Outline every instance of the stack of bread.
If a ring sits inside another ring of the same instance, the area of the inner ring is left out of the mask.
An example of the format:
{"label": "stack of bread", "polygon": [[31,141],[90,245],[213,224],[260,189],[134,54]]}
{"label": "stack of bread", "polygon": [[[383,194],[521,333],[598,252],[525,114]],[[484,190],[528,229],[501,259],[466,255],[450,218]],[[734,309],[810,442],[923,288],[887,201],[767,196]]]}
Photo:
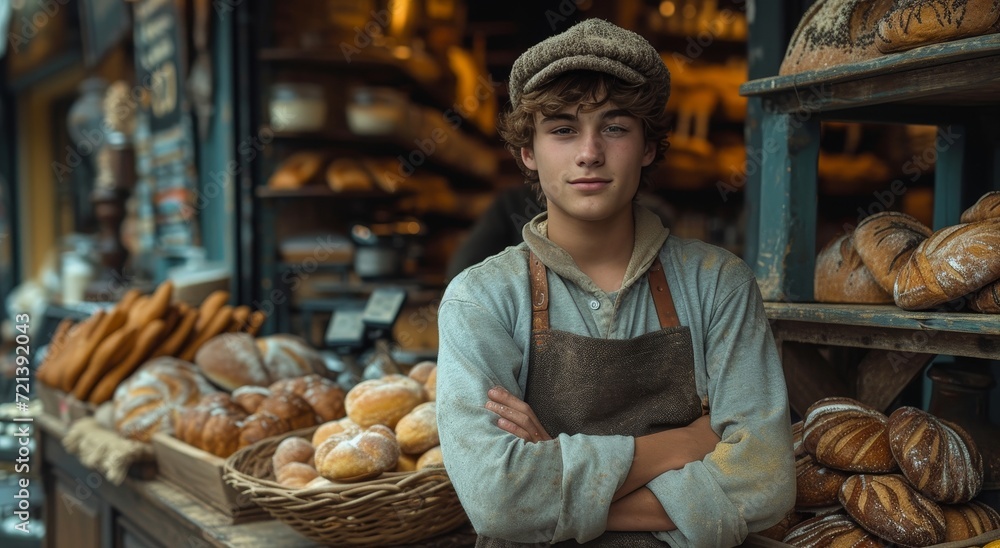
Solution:
{"label": "stack of bread", "polygon": [[158,286],[151,295],[142,295],[136,290],[129,290],[113,308],[99,311],[87,319],[75,324],[68,319],[59,324],[51,340],[48,352],[38,371],[38,380],[48,386],[70,393],[79,400],[97,404],[110,400],[120,384],[146,362],[160,357],[173,357],[190,362],[201,347],[212,338],[222,333],[245,333],[249,338],[257,333],[265,319],[264,314],[249,307],[228,305],[229,293],[223,290],[212,293],[196,308],[182,302],[172,303],[173,283],[168,280]]}
{"label": "stack of bread", "polygon": [[414,365],[406,376],[393,374],[359,383],[347,393],[344,402],[346,417],[325,422],[312,435],[311,440],[296,435],[281,441],[271,458],[276,482],[293,489],[311,488],[338,483],[356,482],[374,478],[386,472],[408,472],[443,465],[439,443],[435,409],[436,363],[427,361]]}
{"label": "stack of bread", "polygon": [[[319,421],[343,416],[343,390],[334,382],[322,376],[325,366],[321,354],[298,337],[281,334],[255,338],[249,333],[231,332],[217,335],[200,346],[194,357],[194,363],[176,358],[159,358],[149,361],[116,389],[113,402],[117,430],[122,436],[148,442],[154,432],[174,433],[202,416],[194,411],[229,415],[236,411],[233,421],[240,423],[239,433],[233,440],[229,434],[234,428],[215,421],[208,427],[203,419],[192,434],[174,434],[184,441],[213,453],[233,452],[232,443],[246,445],[264,437],[314,425]],[[181,398],[169,395],[167,389],[177,383],[177,376],[190,377],[201,389]],[[258,413],[260,401],[270,396],[282,401],[270,403],[264,410],[268,413]],[[146,386],[155,387],[160,397],[150,400]],[[298,415],[314,417],[311,421],[298,420]],[[179,424],[178,417],[184,417],[187,422]]]}
{"label": "stack of bread", "polygon": [[808,409],[804,421],[793,426],[793,448],[796,458],[796,506],[782,522],[760,534],[796,546],[926,546],[969,539],[1000,529],[1000,512],[974,499],[979,494],[983,479],[983,463],[974,441],[961,427],[913,407],[901,407],[888,416],[853,399],[832,396],[818,401]]}
{"label": "stack of bread", "polygon": [[205,394],[191,405],[176,408],[173,412],[174,436],[188,444],[220,457],[228,457],[237,450],[265,438],[344,417],[344,391],[334,382],[317,374],[280,379],[266,387],[255,385],[244,385],[232,391]]}
{"label": "stack of bread", "polygon": [[951,302],[957,302],[956,310],[967,307],[979,312],[1000,313],[1000,191],[988,193],[961,215],[960,224],[933,231],[909,215],[896,212],[883,212],[864,218],[853,231],[843,234],[824,247],[817,256],[814,281],[814,297],[819,302],[880,304],[891,303],[908,310],[930,309]]}

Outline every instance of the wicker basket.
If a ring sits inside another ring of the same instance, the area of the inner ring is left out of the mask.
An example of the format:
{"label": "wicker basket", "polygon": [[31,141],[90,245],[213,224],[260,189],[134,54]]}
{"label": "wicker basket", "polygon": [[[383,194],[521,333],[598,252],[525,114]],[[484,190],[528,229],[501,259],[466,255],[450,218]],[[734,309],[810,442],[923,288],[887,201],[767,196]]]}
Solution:
{"label": "wicker basket", "polygon": [[413,472],[392,472],[368,481],[307,489],[291,489],[276,483],[271,461],[278,444],[287,437],[299,436],[311,439],[315,427],[266,439],[238,451],[226,460],[224,477],[226,482],[276,518],[315,542],[333,545],[366,545],[381,546],[414,543],[452,530],[466,523],[467,519],[448,476],[443,468],[431,468]]}

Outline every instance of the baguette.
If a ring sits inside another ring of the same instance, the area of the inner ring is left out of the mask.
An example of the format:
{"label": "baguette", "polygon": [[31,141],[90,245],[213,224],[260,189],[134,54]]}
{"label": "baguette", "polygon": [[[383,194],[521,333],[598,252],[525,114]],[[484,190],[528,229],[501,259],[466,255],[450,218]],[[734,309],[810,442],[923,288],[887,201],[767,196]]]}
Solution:
{"label": "baguette", "polygon": [[114,310],[103,314],[99,322],[90,334],[81,340],[78,347],[73,349],[63,370],[59,385],[64,392],[70,393],[83,372],[97,346],[110,334],[110,325],[119,323],[120,316],[123,312],[119,310]]}
{"label": "baguette", "polygon": [[918,246],[899,273],[894,288],[894,299],[898,307],[910,310],[928,309],[974,292],[1000,278],[1000,217],[967,224],[962,224],[946,227],[935,232]]}
{"label": "baguette", "polygon": [[150,359],[158,358],[164,356],[175,357],[194,330],[194,326],[197,319],[197,310],[193,309],[189,309],[182,316],[177,326],[160,344],[151,354]]}
{"label": "baguette", "polygon": [[91,392],[88,398],[89,402],[99,405],[111,399],[115,390],[121,382],[135,371],[144,361],[162,336],[164,324],[162,320],[157,319],[144,326],[139,333],[135,343],[127,356],[104,376]]}
{"label": "baguette", "polygon": [[245,332],[247,332],[255,337],[263,326],[267,318],[266,314],[262,311],[258,310],[251,313],[249,317]]}
{"label": "baguette", "polygon": [[243,305],[234,308],[232,322],[228,331],[231,332],[240,332],[244,330],[250,315],[251,311],[250,307]]}
{"label": "baguette", "polygon": [[224,290],[216,290],[207,296],[198,308],[198,319],[195,325],[196,329],[200,331],[208,324],[215,315],[229,300],[230,295],[228,291]]}
{"label": "baguette", "polygon": [[71,328],[74,324],[73,320],[69,318],[64,318],[57,326],[51,338],[45,358],[36,373],[36,378],[41,382],[49,386],[53,385],[53,379],[57,378],[56,369],[52,364],[58,362],[60,356],[64,355],[63,351],[67,341],[67,336]]}
{"label": "baguette", "polygon": [[178,357],[185,361],[191,362],[200,347],[211,338],[223,332],[232,320],[232,306],[226,305],[222,307],[202,330],[196,332],[195,337],[187,343],[183,350],[179,353]]}
{"label": "baguette", "polygon": [[106,338],[95,350],[83,374],[74,387],[73,394],[79,401],[85,401],[94,387],[102,377],[128,355],[128,353],[134,345],[138,333],[134,328],[126,326],[119,329]]}

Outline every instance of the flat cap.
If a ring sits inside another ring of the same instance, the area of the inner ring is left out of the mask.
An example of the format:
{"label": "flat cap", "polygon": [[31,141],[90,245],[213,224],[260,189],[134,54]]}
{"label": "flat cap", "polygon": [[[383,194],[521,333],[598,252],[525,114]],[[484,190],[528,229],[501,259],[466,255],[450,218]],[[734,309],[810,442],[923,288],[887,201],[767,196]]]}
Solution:
{"label": "flat cap", "polygon": [[594,18],[580,22],[561,33],[550,37],[526,50],[513,64],[508,85],[512,105],[516,107],[523,94],[532,91],[562,73],[575,70],[587,70],[607,73],[631,84],[651,83],[661,96],[661,102],[665,105],[670,93],[670,74],[656,49],[645,39],[637,33],[624,29],[602,19]]}

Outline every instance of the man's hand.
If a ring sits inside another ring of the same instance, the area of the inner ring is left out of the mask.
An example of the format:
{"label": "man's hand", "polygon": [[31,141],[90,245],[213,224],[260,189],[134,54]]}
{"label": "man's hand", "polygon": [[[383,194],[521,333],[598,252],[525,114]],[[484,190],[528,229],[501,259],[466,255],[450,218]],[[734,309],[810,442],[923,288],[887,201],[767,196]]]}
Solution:
{"label": "man's hand", "polygon": [[530,406],[500,386],[495,386],[488,391],[489,401],[485,404],[486,408],[499,416],[497,424],[500,428],[530,443],[550,440],[552,439],[542,426]]}

